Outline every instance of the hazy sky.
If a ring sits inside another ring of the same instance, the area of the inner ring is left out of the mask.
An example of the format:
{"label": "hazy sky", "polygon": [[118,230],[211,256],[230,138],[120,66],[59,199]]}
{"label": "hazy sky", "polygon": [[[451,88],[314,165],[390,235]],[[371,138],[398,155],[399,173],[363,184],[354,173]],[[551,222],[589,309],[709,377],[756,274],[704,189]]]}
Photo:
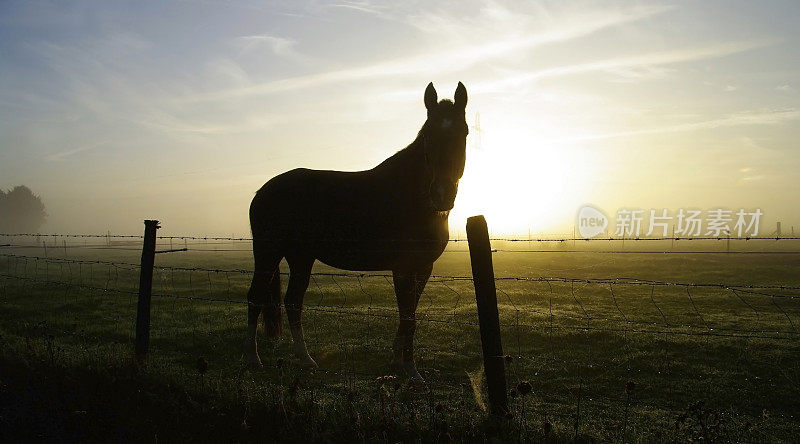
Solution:
{"label": "hazy sky", "polygon": [[453,231],[462,230],[465,216],[484,212],[494,231],[564,232],[571,229],[577,209],[588,202],[612,214],[619,208],[762,208],[765,224],[800,225],[798,168],[800,164],[800,3],[795,1],[587,2],[429,2],[95,1],[0,1],[0,189],[24,183],[42,196],[51,218],[42,231],[140,233],[144,218],[161,219],[164,233],[248,235],[247,209],[254,192],[271,176],[295,167],[353,170],[370,168],[410,142],[425,119],[423,90],[433,80],[441,98],[451,97],[459,80],[469,89],[468,121],[472,125],[480,112],[480,144],[474,127],[470,135],[467,168],[451,220]]}

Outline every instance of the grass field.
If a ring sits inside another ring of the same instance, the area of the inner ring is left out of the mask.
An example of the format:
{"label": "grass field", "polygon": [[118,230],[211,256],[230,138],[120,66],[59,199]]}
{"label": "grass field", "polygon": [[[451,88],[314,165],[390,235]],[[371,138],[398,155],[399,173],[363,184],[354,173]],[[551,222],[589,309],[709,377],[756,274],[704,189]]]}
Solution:
{"label": "grass field", "polygon": [[[246,367],[242,348],[246,321],[244,299],[252,265],[246,242],[189,244],[189,251],[157,255],[152,314],[151,351],[146,364],[137,365],[132,357],[138,266],[140,244],[120,241],[105,247],[48,248],[47,260],[42,247],[0,249],[0,335],[0,438],[79,441],[118,438],[129,440],[318,441],[511,440],[591,441],[792,441],[800,424],[800,334],[800,297],[797,290],[745,286],[800,286],[798,245],[749,244],[746,250],[736,245],[728,255],[718,243],[694,244],[684,253],[654,254],[653,250],[675,249],[669,244],[595,246],[495,242],[494,262],[512,415],[499,421],[487,417],[474,292],[469,276],[470,265],[465,243],[454,243],[437,263],[418,310],[417,363],[428,384],[423,387],[410,387],[402,377],[391,377],[388,366],[397,317],[390,279],[372,274],[345,276],[324,274],[334,271],[318,263],[306,298],[305,325],[310,351],[321,367],[311,374],[299,368],[290,353],[288,335],[276,342],[259,341],[264,369],[255,371]],[[727,284],[738,288],[669,285],[665,283]],[[198,361],[207,362],[207,371],[200,372]]]}

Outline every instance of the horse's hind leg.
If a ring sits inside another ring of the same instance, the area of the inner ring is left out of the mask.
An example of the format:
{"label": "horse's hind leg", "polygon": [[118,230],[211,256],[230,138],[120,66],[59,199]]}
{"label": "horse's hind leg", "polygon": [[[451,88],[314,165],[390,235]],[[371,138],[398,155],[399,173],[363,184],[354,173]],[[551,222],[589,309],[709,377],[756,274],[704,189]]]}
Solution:
{"label": "horse's hind leg", "polygon": [[318,367],[313,358],[308,353],[304,339],[301,317],[304,296],[309,284],[310,277],[314,259],[309,257],[295,256],[287,256],[287,261],[290,268],[290,273],[287,291],[285,297],[285,307],[293,341],[293,348],[296,355],[301,361],[302,365],[308,367]]}
{"label": "horse's hind leg", "polygon": [[246,345],[246,352],[250,366],[261,367],[261,363],[257,349],[257,328],[259,316],[264,313],[265,332],[268,337],[279,336],[281,331],[280,306],[280,281],[279,264],[282,257],[272,246],[256,240],[253,245],[254,261],[255,265],[252,281],[247,295],[248,303],[248,325]]}

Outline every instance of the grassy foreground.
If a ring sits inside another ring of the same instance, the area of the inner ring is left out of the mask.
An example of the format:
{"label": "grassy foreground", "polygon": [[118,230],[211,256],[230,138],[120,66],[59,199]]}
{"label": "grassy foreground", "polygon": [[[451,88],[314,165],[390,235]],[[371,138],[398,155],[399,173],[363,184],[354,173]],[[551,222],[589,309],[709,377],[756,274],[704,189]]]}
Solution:
{"label": "grassy foreground", "polygon": [[[264,370],[247,369],[242,351],[246,306],[242,303],[249,279],[246,273],[158,268],[152,314],[151,352],[147,363],[138,366],[131,356],[138,268],[118,264],[137,262],[138,251],[73,250],[49,260],[0,258],[0,367],[0,440],[106,441],[115,438],[127,441],[408,441],[463,440],[644,441],[784,441],[794,439],[800,423],[800,337],[796,332],[800,303],[788,290],[770,290],[767,295],[713,288],[503,280],[497,282],[511,406],[511,418],[487,419],[477,319],[471,281],[434,278],[420,302],[416,360],[427,386],[413,387],[389,372],[388,364],[396,320],[391,284],[383,277],[316,276],[306,297],[305,325],[310,350],[321,366],[314,374],[298,368],[291,357],[287,338],[271,343],[260,341]],[[677,282],[798,285],[798,255],[527,253],[499,251],[494,257],[497,277],[558,276],[572,278],[627,277]],[[230,270],[250,268],[248,252],[191,252],[158,256],[159,266]],[[433,272],[443,276],[468,276],[469,264],[466,253],[455,251],[444,255]],[[15,255],[37,256],[41,251],[14,250]],[[118,265],[76,262],[102,259]]]}

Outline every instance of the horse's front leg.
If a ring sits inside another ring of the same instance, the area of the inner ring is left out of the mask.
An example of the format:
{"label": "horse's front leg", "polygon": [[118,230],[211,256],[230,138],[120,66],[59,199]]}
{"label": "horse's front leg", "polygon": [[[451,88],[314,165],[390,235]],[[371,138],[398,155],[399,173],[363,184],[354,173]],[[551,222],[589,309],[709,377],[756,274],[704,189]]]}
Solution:
{"label": "horse's front leg", "polygon": [[393,275],[393,281],[398,304],[399,324],[393,347],[393,356],[392,367],[404,370],[410,379],[418,381],[424,380],[415,368],[413,343],[416,326],[416,311],[421,294],[430,276],[432,269],[432,264],[423,269],[414,271],[402,271],[394,270]]}

